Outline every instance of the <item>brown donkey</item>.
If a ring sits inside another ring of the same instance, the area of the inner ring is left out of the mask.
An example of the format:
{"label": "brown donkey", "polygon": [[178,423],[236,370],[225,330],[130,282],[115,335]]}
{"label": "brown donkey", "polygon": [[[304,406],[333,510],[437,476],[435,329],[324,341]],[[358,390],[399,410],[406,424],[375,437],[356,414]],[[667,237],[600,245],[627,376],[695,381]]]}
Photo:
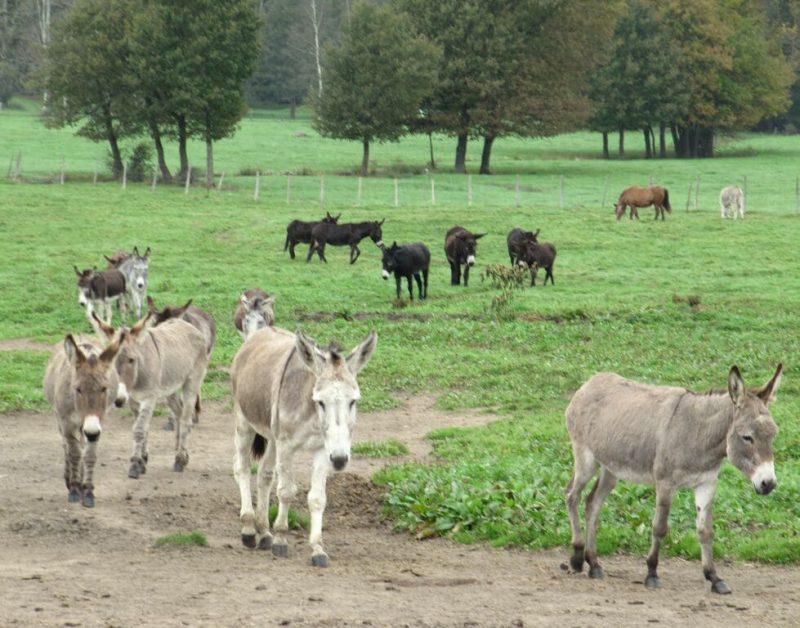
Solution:
{"label": "brown donkey", "polygon": [[[714,593],[726,594],[732,591],[717,574],[713,560],[713,505],[720,468],[726,457],[750,479],[756,492],[761,495],[769,494],[777,485],[772,444],[779,430],[767,407],[774,401],[780,382],[783,366],[779,364],[773,377],[762,388],[751,391],[746,389],[738,367],[730,368],[727,390],[698,394],[684,388],[648,385],[625,379],[615,373],[600,373],[588,380],[574,395],[566,411],[567,423],[572,443],[575,465],[573,476],[567,488],[566,497],[572,531],[573,554],[570,561],[573,571],[581,572],[584,561],[588,563],[590,578],[603,578],[603,572],[598,562],[596,543],[599,518],[603,502],[619,480],[656,486],[656,509],[653,521],[651,548],[646,560],[648,569],[645,585],[650,589],[662,586],[657,571],[660,546],[667,533],[669,512],[674,492],[682,488],[694,489],[703,572]],[[586,542],[584,546],[579,515],[580,493],[599,469],[601,473],[586,501]]]}
{"label": "brown donkey", "polygon": [[96,450],[106,412],[116,402],[118,406],[124,404],[124,398],[118,398],[118,378],[113,364],[120,347],[120,340],[117,335],[106,347],[98,339],[91,337],[76,337],[69,333],[63,342],[56,346],[48,363],[43,384],[45,396],[56,412],[65,454],[64,478],[69,492],[68,501],[74,503],[81,501],[83,506],[91,508],[95,506],[93,475],[97,454]]}
{"label": "brown donkey", "polygon": [[665,220],[665,216],[664,211],[671,213],[672,209],[670,203],[668,189],[658,186],[651,186],[647,188],[637,187],[633,186],[628,188],[622,192],[615,206],[615,213],[618,221],[624,215],[626,207],[630,206],[630,219],[634,218],[639,219],[638,208],[653,205],[655,209],[655,219],[661,216],[662,221]]}

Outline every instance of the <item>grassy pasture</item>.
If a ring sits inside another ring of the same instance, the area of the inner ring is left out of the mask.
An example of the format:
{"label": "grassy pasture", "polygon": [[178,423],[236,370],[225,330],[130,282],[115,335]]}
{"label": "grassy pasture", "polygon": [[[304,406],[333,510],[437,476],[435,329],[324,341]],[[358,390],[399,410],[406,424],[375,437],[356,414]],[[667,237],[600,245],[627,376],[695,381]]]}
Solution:
{"label": "grassy pasture", "polygon": [[[697,161],[595,160],[599,138],[583,133],[539,141],[506,140],[496,143],[494,177],[473,177],[473,205],[468,208],[465,177],[444,172],[435,174],[437,203],[430,204],[430,178],[405,174],[420,169],[428,157],[426,137],[375,148],[376,169],[388,175],[364,180],[362,203],[356,206],[357,178],[333,174],[352,171],[360,159],[359,145],[318,139],[305,119],[291,122],[267,115],[245,119],[238,137],[218,144],[218,169],[229,169],[222,192],[131,184],[125,191],[117,183],[90,184],[91,171],[105,149],[61,132],[42,130],[29,108],[0,113],[0,160],[24,151],[23,175],[50,176],[60,168],[60,153],[69,155],[67,185],[0,182],[0,340],[23,338],[55,343],[68,331],[89,329],[77,302],[73,266],[103,265],[102,255],[135,245],[152,247],[151,292],[159,303],[178,304],[190,298],[216,316],[221,332],[203,395],[223,399],[228,395],[227,367],[240,344],[231,321],[239,291],[255,284],[277,295],[278,324],[351,347],[374,328],[380,333],[379,350],[361,377],[363,411],[392,407],[398,391],[440,393],[443,408],[481,407],[508,418],[484,429],[441,430],[431,436],[445,464],[432,468],[415,465],[391,468],[379,478],[391,486],[388,508],[399,524],[422,536],[448,533],[461,540],[543,547],[567,545],[570,534],[562,494],[571,472],[571,452],[562,414],[573,391],[594,372],[608,369],[647,382],[685,385],[696,390],[723,387],[731,364],[738,363],[748,384],[763,384],[781,360],[787,366],[774,415],[782,429],[775,446],[780,488],[767,498],[756,497],[744,476],[725,463],[715,510],[718,548],[727,556],[778,562],[800,562],[800,393],[796,323],[800,292],[796,247],[800,239],[800,215],[795,214],[796,138],[742,137],[723,145],[719,160]],[[346,249],[329,248],[327,265],[290,259],[282,250],[286,224],[293,218],[315,219],[327,210],[353,221],[386,217],[384,240],[428,242],[433,255],[428,302],[394,306],[394,281],[381,282],[378,250],[366,240],[358,263],[348,266]],[[504,235],[516,225],[537,229],[558,247],[554,285],[516,292],[507,318],[491,317],[488,306],[498,291],[479,277],[485,265],[508,263]],[[607,502],[600,534],[601,551],[647,551],[653,504],[651,488],[620,485]],[[46,354],[33,351],[0,352],[0,411],[45,407],[40,388]],[[622,187],[650,179],[669,186],[675,211],[661,224],[644,209],[641,222],[615,221],[609,206]],[[469,288],[451,287],[442,248],[444,231],[456,222],[484,233]],[[698,557],[692,497],[688,492],[675,499],[667,553]],[[720,221],[716,197],[720,187],[748,176],[748,215],[745,221]],[[687,187],[701,176],[699,211],[685,212]],[[252,199],[253,169],[276,173],[264,178],[260,202]],[[453,141],[436,138],[437,158],[450,163]],[[313,174],[292,177],[292,203],[286,203],[286,172]],[[400,176],[401,204],[394,207],[392,173]],[[320,204],[318,174],[325,174],[326,197]],[[523,187],[518,208],[513,194],[518,175]],[[191,160],[202,163],[202,147],[192,146]],[[565,208],[560,207],[560,176],[565,180]],[[606,208],[600,204],[608,180]]]}

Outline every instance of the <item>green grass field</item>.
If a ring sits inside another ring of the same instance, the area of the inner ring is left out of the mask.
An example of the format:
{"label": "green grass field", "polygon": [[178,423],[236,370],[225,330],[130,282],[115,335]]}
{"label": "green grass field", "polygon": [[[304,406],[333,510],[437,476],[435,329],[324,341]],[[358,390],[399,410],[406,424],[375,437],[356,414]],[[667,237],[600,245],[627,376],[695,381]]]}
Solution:
{"label": "green grass field", "polygon": [[[103,255],[135,245],[152,247],[150,291],[159,304],[179,304],[190,298],[216,316],[221,333],[204,389],[205,397],[224,399],[230,394],[226,370],[241,342],[231,322],[239,291],[257,285],[276,295],[278,325],[351,347],[373,329],[379,331],[379,350],[360,378],[363,412],[395,406],[398,392],[437,394],[444,409],[483,408],[508,418],[483,429],[442,430],[431,435],[443,465],[392,467],[377,478],[391,487],[386,509],[400,525],[420,535],[447,534],[461,540],[540,547],[567,546],[570,532],[562,495],[573,464],[563,414],[572,393],[593,373],[608,369],[642,381],[705,389],[725,386],[730,365],[738,363],[748,384],[763,384],[782,360],[787,368],[773,413],[782,430],[775,444],[779,488],[766,498],[756,496],[745,477],[725,463],[715,511],[718,551],[727,556],[775,562],[800,562],[800,353],[796,325],[800,294],[797,247],[800,236],[795,190],[800,144],[796,138],[769,136],[727,138],[716,160],[599,160],[599,136],[583,133],[541,140],[499,139],[494,154],[495,177],[472,177],[472,206],[468,204],[467,177],[443,170],[420,176],[428,157],[427,137],[373,148],[377,176],[364,180],[359,204],[357,177],[336,175],[353,171],[361,158],[358,144],[319,139],[306,119],[288,121],[276,112],[248,117],[237,137],[218,143],[216,168],[227,171],[222,191],[143,184],[90,183],[95,162],[102,162],[106,147],[41,127],[29,102],[0,113],[0,159],[9,164],[21,150],[23,181],[0,180],[0,341],[23,338],[55,343],[68,331],[89,329],[77,299],[73,266],[103,265]],[[381,281],[379,250],[365,240],[359,261],[350,267],[345,248],[329,248],[327,265],[290,259],[282,250],[286,224],[293,218],[316,219],[326,211],[341,212],[343,222],[385,218],[384,240],[428,242],[432,255],[429,301],[395,306],[393,281]],[[541,230],[541,238],[557,244],[556,285],[517,291],[500,317],[490,307],[499,291],[480,276],[487,264],[508,264],[505,235],[515,225]],[[647,551],[654,494],[650,487],[620,485],[606,503],[600,535],[601,551]],[[40,386],[47,354],[34,351],[0,351],[0,411],[45,408]],[[644,209],[641,222],[614,221],[611,205],[623,187],[651,180],[670,187],[674,211],[663,224]],[[469,288],[451,286],[442,248],[445,230],[456,223],[484,233]],[[698,557],[692,495],[685,491],[675,501],[666,553]],[[717,204],[718,189],[747,177],[748,215],[744,221],[721,221]],[[434,141],[439,163],[450,166],[455,141],[441,136]],[[686,212],[687,190],[700,179],[699,209]],[[253,200],[254,171],[264,172],[259,202]],[[202,146],[191,146],[191,160],[204,164]],[[469,167],[475,170],[480,147],[471,144]],[[67,174],[65,186],[57,184],[62,154]],[[399,206],[394,205],[394,176],[398,176]],[[320,203],[320,176],[326,193]],[[437,202],[431,203],[431,177]]]}

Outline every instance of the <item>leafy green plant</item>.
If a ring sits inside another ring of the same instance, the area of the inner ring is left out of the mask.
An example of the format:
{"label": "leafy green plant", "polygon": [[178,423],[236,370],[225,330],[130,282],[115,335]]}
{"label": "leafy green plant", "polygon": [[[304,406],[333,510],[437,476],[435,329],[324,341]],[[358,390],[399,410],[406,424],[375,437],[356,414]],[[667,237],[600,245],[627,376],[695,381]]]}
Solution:
{"label": "leafy green plant", "polygon": [[201,532],[193,532],[189,533],[177,532],[160,537],[154,541],[154,547],[190,547],[194,546],[201,547],[207,547],[208,543],[205,534]]}
{"label": "leafy green plant", "polygon": [[352,446],[352,452],[356,454],[377,458],[407,455],[409,452],[407,445],[395,439],[389,439],[385,441],[376,442],[366,441]]}
{"label": "leafy green plant", "polygon": [[486,266],[481,276],[482,280],[488,279],[493,287],[499,290],[499,294],[493,296],[490,303],[489,310],[495,318],[506,319],[512,317],[511,306],[515,291],[524,288],[526,270],[518,265],[509,266],[502,264],[491,264]]}

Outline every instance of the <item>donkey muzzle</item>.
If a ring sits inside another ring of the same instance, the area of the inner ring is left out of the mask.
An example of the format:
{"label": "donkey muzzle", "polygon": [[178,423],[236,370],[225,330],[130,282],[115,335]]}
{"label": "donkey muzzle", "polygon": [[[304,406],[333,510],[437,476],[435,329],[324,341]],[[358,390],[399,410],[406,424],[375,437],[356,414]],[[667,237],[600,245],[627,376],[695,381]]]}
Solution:
{"label": "donkey muzzle", "polygon": [[384,269],[382,272],[382,276],[384,280],[388,280],[388,279],[390,275],[388,271]]}
{"label": "donkey muzzle", "polygon": [[761,464],[756,468],[751,478],[756,493],[760,495],[766,495],[776,488],[777,484],[777,480],[774,469],[774,462],[770,461]]}
{"label": "donkey muzzle", "polygon": [[339,471],[343,470],[347,464],[349,460],[349,456],[339,454],[335,455],[331,454],[330,459],[334,470]]}
{"label": "donkey muzzle", "polygon": [[475,264],[476,260],[476,259],[474,255],[469,255],[467,258],[466,262],[468,266],[472,266]]}
{"label": "donkey muzzle", "polygon": [[99,439],[101,432],[100,418],[96,415],[88,415],[83,422],[83,433],[89,442],[94,442]]}

